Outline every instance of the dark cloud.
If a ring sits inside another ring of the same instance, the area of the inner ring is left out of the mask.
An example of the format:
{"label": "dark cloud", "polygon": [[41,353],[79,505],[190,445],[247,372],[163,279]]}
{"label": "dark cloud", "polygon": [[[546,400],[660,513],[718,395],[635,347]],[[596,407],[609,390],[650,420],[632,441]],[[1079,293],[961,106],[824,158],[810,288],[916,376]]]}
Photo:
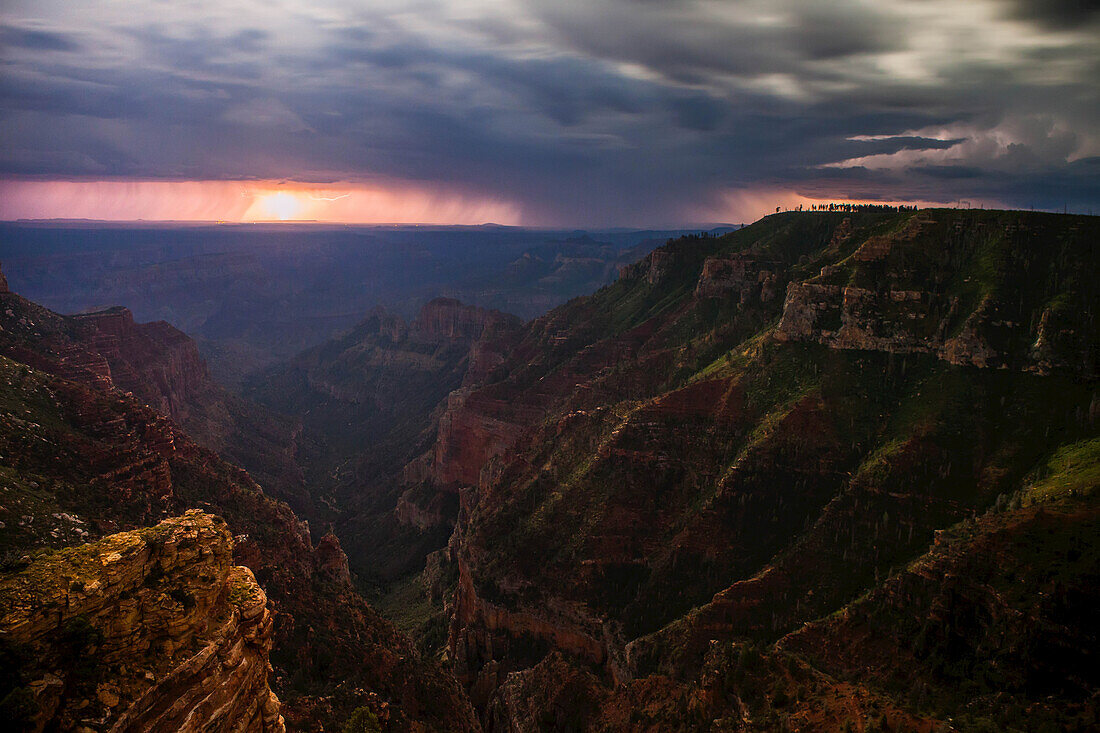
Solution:
{"label": "dark cloud", "polygon": [[711,96],[703,94],[691,94],[689,95],[678,95],[669,100],[669,108],[672,112],[678,125],[682,128],[704,132],[713,131],[727,116],[727,105]]}
{"label": "dark cloud", "polygon": [[810,6],[795,18],[790,29],[792,46],[800,55],[813,60],[834,59],[877,52],[895,51],[905,49],[907,45],[904,27],[870,7],[848,5],[837,2],[816,7]]}
{"label": "dark cloud", "polygon": [[1100,18],[1100,0],[1009,0],[1009,12],[1014,17],[1035,22],[1055,28],[1067,28],[1095,22]]}
{"label": "dark cloud", "polygon": [[29,28],[23,28],[10,25],[0,25],[0,48],[5,46],[22,48],[37,51],[50,51],[73,52],[78,51],[83,47],[76,40],[65,34]]}
{"label": "dark cloud", "polygon": [[908,168],[907,171],[911,173],[937,179],[955,180],[962,179],[973,179],[980,178],[982,174],[981,169],[975,167],[956,165],[952,166],[948,165],[941,165],[937,166],[917,166]]}
{"label": "dark cloud", "polygon": [[[848,196],[948,200],[981,196],[1019,205],[1068,198],[1081,204],[1094,203],[1100,138],[1100,40],[1079,29],[1094,18],[1095,3],[1042,5],[1006,0],[976,0],[974,19],[954,21],[946,0],[894,3],[848,0],[818,4],[781,0],[743,3],[513,0],[512,13],[448,13],[445,0],[410,19],[399,5],[338,15],[256,13],[249,0],[231,0],[217,19],[151,9],[94,23],[83,17],[79,36],[65,4],[42,1],[3,26],[4,66],[0,68],[0,175],[171,178],[267,178],[321,181],[390,178],[437,183],[517,201],[532,222],[669,224],[722,201],[726,191],[775,189],[833,198]],[[1034,21],[993,27],[999,17]]]}

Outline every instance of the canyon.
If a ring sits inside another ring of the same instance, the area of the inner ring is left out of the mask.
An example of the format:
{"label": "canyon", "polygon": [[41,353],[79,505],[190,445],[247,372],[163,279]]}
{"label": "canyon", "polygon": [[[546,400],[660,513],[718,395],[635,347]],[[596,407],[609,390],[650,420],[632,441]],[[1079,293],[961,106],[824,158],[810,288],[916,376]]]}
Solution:
{"label": "canyon", "polygon": [[458,504],[449,497],[418,491],[415,482],[405,483],[417,470],[408,466],[434,439],[432,416],[439,403],[462,384],[467,375],[489,369],[502,357],[491,349],[493,341],[520,328],[520,319],[497,311],[470,306],[449,298],[434,298],[423,306],[412,321],[378,307],[346,335],[299,354],[296,358],[249,381],[245,396],[275,414],[289,414],[301,422],[297,460],[314,497],[311,519],[334,522],[358,575],[388,581],[423,567],[427,553],[445,543],[453,525]]}
{"label": "canyon", "polygon": [[259,370],[290,360],[297,354],[351,329],[377,304],[410,320],[425,301],[441,295],[531,318],[575,296],[587,294],[614,279],[618,269],[683,231],[610,230],[585,232],[496,226],[402,226],[185,224],[22,221],[0,223],[0,261],[7,263],[15,291],[57,312],[70,313],[103,310],[105,306],[125,305],[142,321],[168,321],[198,341],[218,383],[234,389]]}
{"label": "canyon", "polygon": [[[403,728],[462,730],[477,728],[467,701],[451,677],[425,658],[366,602],[352,584],[345,556],[336,537],[326,532],[318,540],[287,505],[267,495],[246,471],[196,443],[168,417],[115,386],[106,356],[91,361],[109,369],[66,369],[67,345],[90,349],[86,319],[59,316],[14,294],[0,294],[0,310],[4,315],[0,337],[0,372],[5,385],[0,444],[4,477],[0,545],[17,566],[28,552],[77,546],[117,532],[138,530],[195,507],[222,518],[232,535],[232,563],[249,568],[272,603],[271,685],[283,702],[281,710],[289,728],[316,731],[360,708]],[[151,384],[168,357],[131,362],[149,367]],[[19,680],[8,680],[4,695],[17,693]],[[330,673],[333,668],[349,670],[337,679]]]}
{"label": "canyon", "polygon": [[[1098,470],[1098,221],[1090,217],[1000,211],[906,210],[778,213],[737,231],[675,238],[631,264],[617,263],[615,281],[529,321],[447,297],[428,299],[413,319],[376,307],[345,333],[249,375],[236,395],[215,383],[192,341],[167,323],[140,324],[122,307],[63,317],[9,292],[0,293],[0,375],[6,383],[0,428],[4,491],[0,548],[31,568],[69,578],[58,553],[104,554],[102,542],[134,543],[159,522],[201,525],[218,558],[199,606],[173,633],[193,650],[214,628],[252,640],[255,665],[268,655],[274,672],[225,682],[255,725],[314,730],[369,716],[384,730],[1086,730],[1098,723],[1096,649]],[[231,617],[234,577],[263,605],[263,633],[218,626],[209,619]],[[176,642],[125,663],[130,671],[183,662]],[[33,692],[66,716],[89,695],[57,696],[53,680]],[[113,716],[148,695],[139,678],[119,686]],[[163,583],[184,583],[188,569],[164,567]],[[11,689],[60,675],[43,667]]]}
{"label": "canyon", "polygon": [[[17,673],[28,682],[15,692],[24,696],[24,709],[17,711],[7,701],[8,723],[41,731],[47,726],[71,729],[88,723],[118,731],[195,731],[223,728],[258,733],[282,733],[285,729],[278,699],[268,686],[269,651],[273,642],[273,619],[266,596],[247,567],[231,565],[233,541],[223,520],[194,510],[146,529],[111,535],[89,544],[28,558],[24,567],[0,583],[0,623],[7,654],[27,660]],[[19,719],[32,710],[31,720]]]}
{"label": "canyon", "polygon": [[[433,444],[418,469],[441,494],[458,494],[460,506],[455,535],[431,562],[429,583],[453,577],[453,591],[441,601],[450,623],[447,647],[456,674],[491,730],[531,730],[539,716],[581,729],[619,728],[607,717],[617,710],[652,711],[621,726],[634,729],[696,728],[719,718],[736,727],[829,729],[876,724],[930,730],[964,714],[970,725],[1014,726],[1011,709],[1061,727],[1093,719],[1095,682],[1070,650],[1072,637],[1095,649],[1084,613],[1094,594],[1085,578],[1097,568],[1095,555],[1079,549],[1056,592],[1037,573],[1042,561],[991,556],[993,525],[1010,535],[1037,510],[1073,518],[1044,524],[1053,533],[1043,543],[1083,548],[1095,507],[1094,485],[1033,500],[1029,485],[1059,449],[1095,472],[1097,366],[1095,220],[1004,212],[921,211],[898,214],[779,214],[728,236],[678,239],[624,270],[618,283],[552,312],[509,337],[502,365],[449,397]],[[987,619],[1025,613],[1040,628],[1064,628],[1043,686],[1022,670],[1011,673],[992,639],[1026,639],[1023,629],[992,630]],[[1031,606],[1027,595],[981,599],[979,589],[930,591],[957,572],[999,586],[1015,575],[1040,597],[1057,592],[1067,606]],[[887,643],[915,660],[892,676],[872,670]],[[551,689],[577,684],[590,701],[565,714]],[[919,573],[936,611],[925,621],[906,573]],[[967,613],[972,633],[992,641],[960,645],[957,613]],[[935,544],[943,531],[962,537],[945,550]],[[868,626],[888,639],[862,641]],[[898,630],[882,631],[884,613]],[[925,562],[938,571],[905,570]]]}

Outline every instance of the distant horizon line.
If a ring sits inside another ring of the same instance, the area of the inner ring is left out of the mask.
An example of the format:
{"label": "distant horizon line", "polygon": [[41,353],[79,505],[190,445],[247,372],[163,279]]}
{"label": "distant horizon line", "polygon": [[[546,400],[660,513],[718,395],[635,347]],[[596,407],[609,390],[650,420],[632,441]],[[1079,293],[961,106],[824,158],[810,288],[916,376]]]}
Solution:
{"label": "distant horizon line", "polygon": [[571,224],[547,225],[501,224],[494,222],[484,222],[476,224],[425,222],[342,222],[317,219],[230,221],[225,220],[171,219],[103,219],[55,217],[51,218],[34,218],[0,219],[0,224],[66,224],[184,226],[204,227],[209,226],[243,227],[252,226],[302,226],[320,226],[334,228],[367,227],[452,228],[489,228],[564,231],[608,231],[612,230],[635,231],[675,231],[706,228],[738,228],[749,223],[715,222],[689,223],[674,225],[629,226],[623,225],[575,225]]}
{"label": "distant horizon line", "polygon": [[[547,225],[501,224],[490,221],[475,224],[427,222],[346,222],[317,219],[277,219],[244,221],[185,219],[107,219],[71,217],[0,219],[0,225],[124,225],[189,227],[310,226],[332,228],[376,227],[381,228],[457,228],[474,229],[485,228],[560,231],[680,231],[697,229],[708,230],[724,228],[736,229],[781,213],[846,213],[841,210],[836,211],[786,209],[768,213],[750,222],[702,222],[654,225],[593,225],[565,224]],[[1073,216],[1096,216],[1091,209],[1087,212],[1039,208],[966,207],[965,206],[917,206],[914,210],[931,210],[935,209],[1018,212]]]}

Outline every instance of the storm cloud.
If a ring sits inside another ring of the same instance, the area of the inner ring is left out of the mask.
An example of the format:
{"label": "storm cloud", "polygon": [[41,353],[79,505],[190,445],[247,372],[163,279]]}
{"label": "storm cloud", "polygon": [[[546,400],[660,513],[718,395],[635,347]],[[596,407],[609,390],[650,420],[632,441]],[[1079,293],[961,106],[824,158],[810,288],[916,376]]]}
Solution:
{"label": "storm cloud", "polygon": [[54,0],[13,0],[0,9],[0,176],[9,179],[267,180],[428,183],[468,194],[514,201],[527,223],[645,225],[722,218],[731,195],[775,191],[816,198],[950,201],[967,198],[1012,206],[1085,209],[1100,202],[1100,15],[1094,2],[836,0],[828,3],[685,0],[428,0],[314,3],[241,0],[182,3],[147,1],[84,5]]}

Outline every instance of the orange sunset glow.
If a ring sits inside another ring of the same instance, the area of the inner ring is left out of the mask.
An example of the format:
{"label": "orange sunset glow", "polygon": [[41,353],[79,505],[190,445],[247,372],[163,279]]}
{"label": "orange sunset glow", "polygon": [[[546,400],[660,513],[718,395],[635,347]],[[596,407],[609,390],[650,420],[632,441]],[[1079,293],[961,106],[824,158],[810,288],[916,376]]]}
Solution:
{"label": "orange sunset glow", "polygon": [[[362,224],[442,224],[475,225],[489,223],[515,226],[547,224],[524,216],[521,206],[513,202],[405,184],[379,185],[352,184],[325,186],[285,182],[227,181],[0,181],[0,219],[83,219],[109,221],[179,221],[249,223],[260,222],[308,222]],[[764,189],[723,191],[702,204],[685,209],[685,220],[693,222],[750,222],[779,208],[789,210],[826,203],[831,199],[803,196],[791,190]],[[953,205],[945,201],[919,200],[921,206]],[[973,207],[996,205],[996,201],[967,201]],[[852,198],[849,203],[869,203],[873,201]]]}
{"label": "orange sunset glow", "polygon": [[494,223],[512,225],[521,224],[521,208],[511,202],[407,184],[319,186],[273,182],[237,181],[0,181],[0,219],[51,219],[56,218],[124,221],[143,220],[253,222],[275,221],[288,222],[469,224]]}

